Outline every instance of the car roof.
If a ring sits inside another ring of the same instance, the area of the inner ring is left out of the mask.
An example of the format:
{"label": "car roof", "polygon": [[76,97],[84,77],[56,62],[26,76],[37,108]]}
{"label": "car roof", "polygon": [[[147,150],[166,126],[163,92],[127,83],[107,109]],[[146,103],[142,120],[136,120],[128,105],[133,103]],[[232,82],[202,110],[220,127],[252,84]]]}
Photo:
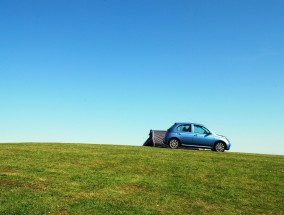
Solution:
{"label": "car roof", "polygon": [[204,126],[203,124],[190,122],[178,122],[174,123],[177,125],[186,124],[193,124],[197,125]]}

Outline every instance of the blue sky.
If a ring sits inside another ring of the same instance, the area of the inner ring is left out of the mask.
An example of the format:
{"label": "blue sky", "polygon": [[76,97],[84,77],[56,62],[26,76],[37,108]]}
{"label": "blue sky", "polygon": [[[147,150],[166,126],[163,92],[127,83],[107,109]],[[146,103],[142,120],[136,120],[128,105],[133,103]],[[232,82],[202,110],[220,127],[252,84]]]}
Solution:
{"label": "blue sky", "polygon": [[226,135],[232,142],[231,151],[261,153],[284,154],[283,128],[284,120],[284,16],[283,12],[284,4],[283,0],[246,0],[232,1],[216,0],[212,1],[196,0],[120,0],[65,0],[0,0],[0,142],[72,142],[141,145],[147,138],[150,129],[168,129],[174,122],[191,121],[202,123],[218,133]]}

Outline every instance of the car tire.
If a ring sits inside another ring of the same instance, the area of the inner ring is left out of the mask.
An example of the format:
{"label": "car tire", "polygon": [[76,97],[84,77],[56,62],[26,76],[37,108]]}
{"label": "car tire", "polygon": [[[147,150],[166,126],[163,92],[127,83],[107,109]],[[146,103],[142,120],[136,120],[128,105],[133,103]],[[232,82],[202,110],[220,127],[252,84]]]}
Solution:
{"label": "car tire", "polygon": [[214,147],[214,151],[219,152],[224,152],[226,147],[225,143],[221,142],[216,142],[215,146]]}
{"label": "car tire", "polygon": [[180,145],[180,141],[177,139],[171,139],[169,142],[169,147],[173,149],[177,149]]}

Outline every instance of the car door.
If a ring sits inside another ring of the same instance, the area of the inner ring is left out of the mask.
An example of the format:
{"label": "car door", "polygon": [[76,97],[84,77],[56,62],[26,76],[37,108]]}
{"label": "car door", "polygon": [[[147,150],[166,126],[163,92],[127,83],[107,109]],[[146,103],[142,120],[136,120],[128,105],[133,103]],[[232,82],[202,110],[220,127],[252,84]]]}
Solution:
{"label": "car door", "polygon": [[177,134],[179,139],[181,142],[181,144],[183,144],[187,145],[192,144],[192,139],[193,135],[192,130],[192,125],[190,124],[183,124],[179,126],[178,126],[177,130]]}
{"label": "car door", "polygon": [[212,146],[214,143],[214,138],[213,136],[208,129],[203,126],[194,124],[193,127],[193,131],[192,144],[199,146]]}

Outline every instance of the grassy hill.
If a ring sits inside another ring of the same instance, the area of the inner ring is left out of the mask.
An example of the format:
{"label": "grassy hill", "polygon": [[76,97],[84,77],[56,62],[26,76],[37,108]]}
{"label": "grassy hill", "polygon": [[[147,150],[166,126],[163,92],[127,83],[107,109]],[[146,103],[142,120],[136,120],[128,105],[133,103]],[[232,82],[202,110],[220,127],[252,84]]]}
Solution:
{"label": "grassy hill", "polygon": [[280,156],[234,153],[217,153],[209,151],[177,150],[143,147],[100,145],[74,144],[0,144],[0,214],[209,214],[284,214],[284,156]]}

